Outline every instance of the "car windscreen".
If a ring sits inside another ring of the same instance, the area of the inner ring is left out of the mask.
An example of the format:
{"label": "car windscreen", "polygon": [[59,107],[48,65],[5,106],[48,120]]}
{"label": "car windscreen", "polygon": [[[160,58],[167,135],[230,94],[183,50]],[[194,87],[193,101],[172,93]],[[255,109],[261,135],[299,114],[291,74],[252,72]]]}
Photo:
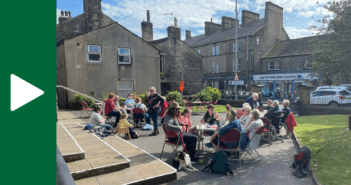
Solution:
{"label": "car windscreen", "polygon": [[313,93],[312,91],[312,96],[325,96],[334,95],[337,93],[334,91],[314,91]]}
{"label": "car windscreen", "polygon": [[340,95],[344,96],[348,96],[351,95],[351,92],[346,90],[341,91],[340,92],[339,91]]}

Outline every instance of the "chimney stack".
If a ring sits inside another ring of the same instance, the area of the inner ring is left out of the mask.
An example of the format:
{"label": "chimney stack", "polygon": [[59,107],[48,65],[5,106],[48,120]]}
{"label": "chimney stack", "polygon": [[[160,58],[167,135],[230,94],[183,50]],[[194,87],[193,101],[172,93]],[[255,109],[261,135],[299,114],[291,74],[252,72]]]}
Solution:
{"label": "chimney stack", "polygon": [[151,21],[150,23],[150,12],[151,11],[147,10],[147,22],[143,21],[141,24],[142,30],[142,37],[145,41],[150,42],[148,41],[153,41],[153,25]]}
{"label": "chimney stack", "polygon": [[101,26],[102,22],[102,20],[101,20],[103,17],[101,9],[101,1],[103,0],[83,0],[83,5],[85,16],[85,20],[86,30],[84,31],[89,32],[95,30]]}
{"label": "chimney stack", "polygon": [[[219,24],[218,24],[211,22],[205,22],[205,34],[208,35],[221,30],[222,28],[223,27]],[[212,22],[212,17],[211,20]]]}
{"label": "chimney stack", "polygon": [[59,17],[59,23],[65,22],[66,21],[70,19],[71,19],[71,12],[69,11],[70,12],[66,11],[62,11],[61,9],[61,17]]}
{"label": "chimney stack", "polygon": [[71,19],[71,11],[69,11],[68,14]]}
{"label": "chimney stack", "polygon": [[253,21],[258,20],[260,19],[260,15],[256,13],[250,11],[244,10],[242,10],[242,26],[244,26]]}
{"label": "chimney stack", "polygon": [[61,16],[64,16],[64,11],[61,10]]}
{"label": "chimney stack", "polygon": [[230,17],[222,16],[222,30],[231,29],[229,28],[235,27],[236,24],[239,25],[239,21],[235,19]]}
{"label": "chimney stack", "polygon": [[191,37],[191,31],[190,30],[186,30],[186,39],[192,38]]}
{"label": "chimney stack", "polygon": [[174,18],[174,26],[169,26],[167,29],[168,33],[168,37],[170,37],[176,39],[181,39],[181,30],[178,26],[177,28],[177,20],[178,19]]}

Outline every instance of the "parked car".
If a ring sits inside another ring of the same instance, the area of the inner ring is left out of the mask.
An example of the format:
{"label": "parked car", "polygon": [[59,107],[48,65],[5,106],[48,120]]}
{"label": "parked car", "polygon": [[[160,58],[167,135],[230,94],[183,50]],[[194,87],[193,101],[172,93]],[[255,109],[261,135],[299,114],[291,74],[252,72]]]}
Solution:
{"label": "parked car", "polygon": [[329,105],[330,107],[347,106],[351,105],[351,92],[348,90],[344,88],[331,88],[327,89],[319,88],[321,89],[312,92],[310,98],[310,104],[313,105]]}

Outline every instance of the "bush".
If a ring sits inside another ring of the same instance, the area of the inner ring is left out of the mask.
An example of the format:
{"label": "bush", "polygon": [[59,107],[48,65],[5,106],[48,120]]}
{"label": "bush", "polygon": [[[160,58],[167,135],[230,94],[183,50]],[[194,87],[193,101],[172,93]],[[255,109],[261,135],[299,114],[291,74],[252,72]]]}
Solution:
{"label": "bush", "polygon": [[176,91],[169,91],[167,95],[166,96],[167,101],[172,101],[174,100],[180,104],[182,104],[183,100],[182,102],[182,98],[180,92]]}
{"label": "bush", "polygon": [[202,91],[196,94],[194,99],[191,101],[195,101],[196,99],[200,99],[201,101],[205,101],[209,102],[211,101],[220,100],[221,98],[221,93],[217,88],[207,87],[206,89],[200,90]]}
{"label": "bush", "polygon": [[147,97],[148,99],[147,94],[147,90],[144,95],[143,93],[139,96],[141,99],[143,104],[147,105]]}
{"label": "bush", "polygon": [[94,107],[95,100],[93,100],[84,96],[83,96],[79,94],[75,94],[74,99],[75,100],[70,101],[69,104],[69,108],[75,110],[81,110],[83,107],[81,102],[84,101],[87,103],[90,108]]}

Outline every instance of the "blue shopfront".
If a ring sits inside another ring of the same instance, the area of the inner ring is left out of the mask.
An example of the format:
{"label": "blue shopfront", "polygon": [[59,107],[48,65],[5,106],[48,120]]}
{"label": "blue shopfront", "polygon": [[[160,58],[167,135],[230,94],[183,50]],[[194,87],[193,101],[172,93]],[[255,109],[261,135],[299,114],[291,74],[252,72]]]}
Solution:
{"label": "blue shopfront", "polygon": [[275,74],[261,74],[253,75],[251,79],[256,84],[261,84],[265,86],[262,89],[262,93],[263,97],[271,98],[276,99],[293,99],[296,95],[296,87],[299,85],[304,85],[315,80],[316,80],[320,79],[318,77],[314,76],[314,74],[310,72],[305,72],[307,73],[297,73]]}

